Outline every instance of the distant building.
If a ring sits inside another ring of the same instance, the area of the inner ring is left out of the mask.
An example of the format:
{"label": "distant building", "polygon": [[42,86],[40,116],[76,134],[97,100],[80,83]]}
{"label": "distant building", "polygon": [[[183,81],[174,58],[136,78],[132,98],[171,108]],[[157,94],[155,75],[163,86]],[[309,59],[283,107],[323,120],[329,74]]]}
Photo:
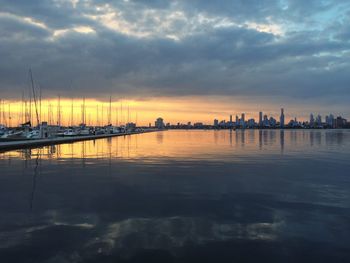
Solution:
{"label": "distant building", "polygon": [[259,126],[262,126],[263,122],[262,124],[263,120],[263,114],[260,110],[259,115]]}
{"label": "distant building", "polygon": [[238,121],[239,121],[238,124],[241,128],[245,128],[246,125],[245,120],[245,114],[243,113],[242,112],[241,117]]}
{"label": "distant building", "polygon": [[347,123],[347,120],[343,118],[340,116],[338,116],[335,120],[335,128],[345,128]]}
{"label": "distant building", "polygon": [[334,115],[330,114],[329,116],[326,116],[326,121],[325,119],[327,127],[332,128],[334,128],[335,124],[335,122]]}
{"label": "distant building", "polygon": [[249,119],[247,123],[248,127],[250,128],[254,128],[255,126],[255,121],[252,117],[252,119]]}
{"label": "distant building", "polygon": [[163,119],[159,117],[155,122],[155,127],[159,129],[164,129],[165,126],[164,121]]}
{"label": "distant building", "polygon": [[269,122],[269,126],[271,127],[275,127],[277,124],[277,120],[272,117],[270,117]]}
{"label": "distant building", "polygon": [[318,127],[321,126],[322,126],[322,119],[321,115],[318,115],[316,118],[315,122]]}
{"label": "distant building", "polygon": [[219,125],[219,121],[216,119],[214,119],[214,126],[218,126]]}
{"label": "distant building", "polygon": [[283,128],[284,128],[285,118],[284,114],[284,110],[285,109],[281,108],[280,123],[280,127]]}
{"label": "distant building", "polygon": [[293,119],[289,121],[291,122],[288,123],[288,127],[293,128],[295,128],[300,127],[300,123],[296,120],[296,117],[293,121]]}
{"label": "distant building", "polygon": [[312,113],[310,115],[310,122],[309,120],[310,127],[313,127],[315,123],[314,117]]}
{"label": "distant building", "polygon": [[265,113],[263,120],[263,126],[265,127],[269,127],[270,126],[269,123],[268,117]]}

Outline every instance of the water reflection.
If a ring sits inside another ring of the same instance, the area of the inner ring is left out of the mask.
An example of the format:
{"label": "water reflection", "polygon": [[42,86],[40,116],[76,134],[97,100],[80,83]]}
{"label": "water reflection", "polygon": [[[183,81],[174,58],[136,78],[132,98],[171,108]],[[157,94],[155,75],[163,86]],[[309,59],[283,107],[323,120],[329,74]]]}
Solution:
{"label": "water reflection", "polygon": [[[30,208],[31,212],[33,209],[33,205],[35,194],[37,179],[38,175],[41,171],[41,165],[39,169],[39,165],[40,151],[39,152],[35,160],[35,164],[34,168],[33,177],[32,190],[30,198]],[[39,172],[38,173],[38,168],[39,170]]]}
{"label": "water reflection", "polygon": [[158,144],[162,144],[163,142],[164,137],[164,133],[160,132],[158,133],[157,134],[157,142]]}
{"label": "water reflection", "polygon": [[[53,146],[35,149],[2,153],[0,159],[1,168],[0,179],[0,258],[5,262],[192,262],[222,262],[243,261],[254,262],[263,259],[267,262],[284,262],[291,258],[296,262],[348,262],[349,258],[347,246],[350,234],[347,220],[350,216],[350,180],[347,172],[350,168],[350,135],[349,131],[267,130],[233,131],[170,131]],[[42,247],[41,253],[32,253]]]}
{"label": "water reflection", "polygon": [[281,153],[283,153],[284,149],[284,145],[285,141],[284,143],[285,139],[284,137],[285,131],[284,130],[280,130],[280,141]]}
{"label": "water reflection", "polygon": [[330,131],[314,130],[238,130],[236,131],[172,131],[149,134],[130,136],[111,138],[93,141],[78,142],[73,144],[69,144],[45,147],[41,149],[23,150],[0,153],[0,159],[5,159],[9,160],[16,158],[25,160],[37,155],[40,150],[40,158],[47,159],[116,159],[116,158],[129,160],[134,159],[153,159],[166,156],[170,158],[189,157],[193,158],[200,156],[204,153],[219,156],[226,156],[227,152],[231,154],[230,158],[243,155],[261,155],[275,153],[280,153],[293,154],[297,151],[315,152],[313,147],[321,147],[328,146],[328,150],[338,150],[338,146],[344,146],[349,140],[350,135],[349,131],[343,130],[328,130]]}

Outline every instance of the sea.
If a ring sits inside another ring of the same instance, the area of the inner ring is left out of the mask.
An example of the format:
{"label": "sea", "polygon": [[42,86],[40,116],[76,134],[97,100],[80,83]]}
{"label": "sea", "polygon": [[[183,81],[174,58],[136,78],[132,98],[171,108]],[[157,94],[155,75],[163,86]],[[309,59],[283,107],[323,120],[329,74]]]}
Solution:
{"label": "sea", "polygon": [[350,262],[350,130],[267,130],[170,130],[51,146],[35,149],[27,149],[0,153],[0,263],[54,263],[155,262],[216,262],[284,262]]}

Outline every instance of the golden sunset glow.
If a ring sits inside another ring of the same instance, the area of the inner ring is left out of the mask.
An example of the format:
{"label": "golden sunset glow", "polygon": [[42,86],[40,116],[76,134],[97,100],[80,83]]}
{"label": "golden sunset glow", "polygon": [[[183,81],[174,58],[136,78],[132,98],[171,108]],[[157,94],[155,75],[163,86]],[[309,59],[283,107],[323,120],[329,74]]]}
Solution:
{"label": "golden sunset glow", "polygon": [[[108,99],[104,101],[88,98],[84,99],[54,98],[42,100],[41,106],[37,103],[39,119],[47,122],[52,125],[60,124],[65,126],[78,125],[83,122],[83,105],[85,105],[85,121],[87,125],[96,125],[100,126],[107,125],[109,120],[109,110],[111,107],[111,113],[110,120],[113,125],[123,125],[129,122],[135,122],[140,126],[144,126],[153,125],[156,118],[162,117],[166,123],[174,124],[192,122],[202,122],[205,124],[212,124],[214,119],[224,120],[229,120],[229,115],[240,116],[244,112],[247,118],[258,118],[258,112],[263,108],[267,114],[274,114],[278,115],[279,108],[268,104],[259,104],[238,98],[234,99],[222,97],[207,97],[203,96],[191,97],[164,97],[141,100],[126,99],[124,100],[112,98],[111,105]],[[11,126],[16,126],[28,119],[25,114],[26,108],[29,115],[29,101],[26,107],[24,102],[7,100],[3,101],[0,120]],[[34,104],[32,101],[31,112],[31,119],[33,124],[36,124],[36,113]],[[297,106],[292,112],[298,112]]]}

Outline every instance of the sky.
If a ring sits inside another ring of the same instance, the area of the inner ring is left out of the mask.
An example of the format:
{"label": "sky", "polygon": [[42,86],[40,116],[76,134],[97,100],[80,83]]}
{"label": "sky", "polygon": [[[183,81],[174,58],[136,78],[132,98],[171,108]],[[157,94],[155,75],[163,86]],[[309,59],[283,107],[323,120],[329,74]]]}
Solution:
{"label": "sky", "polygon": [[68,106],[70,98],[80,99],[85,97],[95,105],[102,101],[107,102],[111,95],[114,102],[133,105],[133,111],[144,123],[153,122],[158,115],[171,122],[201,121],[211,123],[214,118],[228,118],[228,114],[239,114],[244,111],[255,118],[260,110],[277,116],[281,107],[285,108],[287,118],[307,118],[310,112],[324,114],[332,113],[350,118],[350,2],[346,0],[327,1],[323,0],[229,0],[215,1],[209,0],[175,1],[153,0],[126,0],[120,1],[98,0],[0,0],[0,97],[8,102],[20,99],[23,92],[28,92],[29,83],[28,70],[32,69],[36,85],[41,87],[44,98],[56,98],[59,94]]}

